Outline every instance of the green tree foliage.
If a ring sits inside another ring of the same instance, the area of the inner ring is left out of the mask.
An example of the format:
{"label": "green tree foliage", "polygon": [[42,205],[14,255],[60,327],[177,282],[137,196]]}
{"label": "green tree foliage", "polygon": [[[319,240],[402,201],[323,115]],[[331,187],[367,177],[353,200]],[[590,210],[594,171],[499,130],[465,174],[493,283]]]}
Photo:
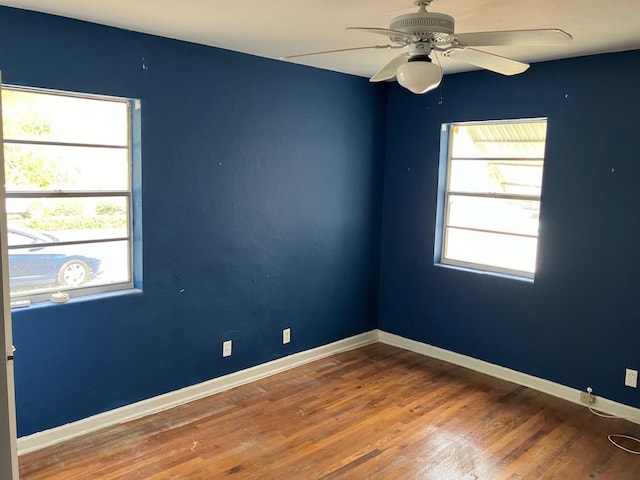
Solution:
{"label": "green tree foliage", "polygon": [[81,202],[77,201],[68,201],[64,202],[59,202],[53,207],[51,212],[53,216],[82,216],[83,210],[83,206]]}
{"label": "green tree foliage", "polygon": [[108,202],[97,204],[95,210],[98,215],[121,215],[125,213],[125,210],[122,205],[116,203]]}
{"label": "green tree foliage", "polygon": [[[44,154],[42,150],[35,147],[12,144],[5,144],[5,183],[9,186],[48,188],[56,183],[56,160]],[[27,139],[32,140],[45,140],[51,136],[51,128],[46,118],[39,114],[27,95],[21,92],[9,90],[2,90],[3,114],[3,127],[5,140]]]}

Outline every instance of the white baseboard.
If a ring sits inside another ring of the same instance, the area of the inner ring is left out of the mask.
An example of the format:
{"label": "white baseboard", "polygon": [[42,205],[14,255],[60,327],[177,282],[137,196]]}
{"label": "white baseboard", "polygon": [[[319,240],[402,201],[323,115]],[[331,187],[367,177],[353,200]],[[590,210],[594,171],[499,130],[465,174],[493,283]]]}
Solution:
{"label": "white baseboard", "polygon": [[[38,433],[18,438],[18,454],[22,455],[113,425],[122,423],[146,416],[279,373],[304,364],[342,352],[379,342],[394,346],[438,359],[543,392],[579,404],[579,390],[437,347],[378,330],[373,330],[365,333],[269,362],[234,373],[128,405]],[[598,395],[597,404],[598,410],[627,419],[640,425],[640,409],[609,400]]]}
{"label": "white baseboard", "polygon": [[[524,386],[579,404],[580,390],[576,389],[497,365],[464,355],[385,332],[379,330],[379,342],[401,348],[444,361]],[[640,409],[613,401],[600,396],[593,392],[597,397],[596,407],[598,411],[624,418],[640,425]]]}
{"label": "white baseboard", "polygon": [[118,408],[45,431],[18,438],[18,454],[22,455],[113,425],[122,423],[146,416],[217,393],[264,378],[301,365],[339,353],[378,342],[378,330],[368,332],[319,347],[285,357],[230,374]]}

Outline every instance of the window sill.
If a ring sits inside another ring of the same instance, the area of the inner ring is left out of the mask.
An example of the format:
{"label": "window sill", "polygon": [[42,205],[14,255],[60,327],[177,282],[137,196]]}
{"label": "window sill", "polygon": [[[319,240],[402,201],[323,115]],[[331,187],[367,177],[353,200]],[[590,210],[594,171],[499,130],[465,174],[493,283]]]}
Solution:
{"label": "window sill", "polygon": [[496,272],[465,267],[454,265],[439,263],[435,263],[434,266],[437,267],[453,270],[471,273],[480,275],[484,275],[518,281],[525,283],[534,284],[534,278],[524,277],[522,276]]}
{"label": "window sill", "polygon": [[78,304],[119,297],[135,295],[141,295],[143,291],[137,288],[128,288],[126,289],[91,294],[73,297],[72,295],[66,302],[56,302],[49,300],[42,300],[34,301],[28,305],[14,306],[11,307],[12,312],[22,310],[27,310],[52,307],[65,304]]}

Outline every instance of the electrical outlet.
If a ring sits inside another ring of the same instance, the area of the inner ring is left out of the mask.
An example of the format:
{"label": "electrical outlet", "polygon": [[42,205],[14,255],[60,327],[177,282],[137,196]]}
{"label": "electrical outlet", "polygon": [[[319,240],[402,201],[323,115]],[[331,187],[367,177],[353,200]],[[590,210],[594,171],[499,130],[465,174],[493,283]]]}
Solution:
{"label": "electrical outlet", "polygon": [[223,342],[223,346],[222,353],[223,357],[226,357],[231,356],[232,352],[232,342],[233,341],[230,340]]}
{"label": "electrical outlet", "polygon": [[291,339],[290,334],[290,328],[287,328],[283,330],[282,335],[282,342],[283,344],[287,344],[290,343]]}
{"label": "electrical outlet", "polygon": [[633,388],[637,388],[638,376],[638,371],[636,370],[631,369],[627,368],[626,370],[625,381],[625,386],[631,387]]}
{"label": "electrical outlet", "polygon": [[580,392],[580,402],[585,405],[594,405],[596,400],[596,397],[591,393],[586,391],[584,392]]}

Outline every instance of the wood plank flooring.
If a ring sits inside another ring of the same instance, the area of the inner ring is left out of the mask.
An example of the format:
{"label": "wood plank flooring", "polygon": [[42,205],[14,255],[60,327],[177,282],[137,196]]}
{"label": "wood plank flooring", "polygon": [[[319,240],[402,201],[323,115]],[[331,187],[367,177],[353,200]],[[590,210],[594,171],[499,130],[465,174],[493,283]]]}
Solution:
{"label": "wood plank flooring", "polygon": [[535,391],[390,346],[376,344],[320,360],[268,378],[155,415],[113,427],[20,457],[21,480],[178,479],[363,479],[495,480],[500,479],[595,479],[640,480],[640,456],[626,453],[610,444],[606,435],[616,433],[640,436],[640,426],[624,421],[598,418],[580,406]]}

